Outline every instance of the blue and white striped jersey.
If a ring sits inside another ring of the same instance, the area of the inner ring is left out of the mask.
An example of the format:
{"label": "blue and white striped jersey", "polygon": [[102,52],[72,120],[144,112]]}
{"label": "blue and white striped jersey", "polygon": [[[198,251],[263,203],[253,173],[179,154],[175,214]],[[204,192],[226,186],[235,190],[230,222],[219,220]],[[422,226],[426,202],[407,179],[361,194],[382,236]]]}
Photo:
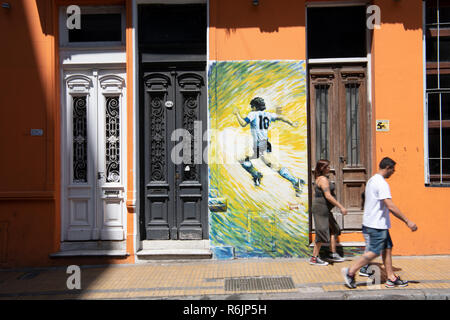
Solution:
{"label": "blue and white striped jersey", "polygon": [[251,111],[244,120],[245,121],[250,124],[251,130],[252,135],[255,143],[268,139],[268,130],[271,122],[278,120],[278,116],[277,114],[264,111]]}

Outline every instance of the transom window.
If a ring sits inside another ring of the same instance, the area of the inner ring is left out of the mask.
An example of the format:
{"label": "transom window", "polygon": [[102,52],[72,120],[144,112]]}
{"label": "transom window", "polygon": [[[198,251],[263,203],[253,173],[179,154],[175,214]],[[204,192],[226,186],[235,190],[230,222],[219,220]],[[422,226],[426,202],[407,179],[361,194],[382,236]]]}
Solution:
{"label": "transom window", "polygon": [[74,25],[74,21],[75,16],[78,12],[71,11],[67,12],[68,7],[60,7],[60,43],[61,47],[74,47],[125,46],[125,30],[126,20],[124,8],[119,6],[80,6],[79,9],[79,26]]}

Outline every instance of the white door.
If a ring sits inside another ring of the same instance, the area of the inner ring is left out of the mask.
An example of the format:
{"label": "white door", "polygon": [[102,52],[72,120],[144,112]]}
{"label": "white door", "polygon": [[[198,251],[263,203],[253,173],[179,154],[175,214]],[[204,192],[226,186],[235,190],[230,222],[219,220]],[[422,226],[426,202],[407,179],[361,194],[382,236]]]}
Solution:
{"label": "white door", "polygon": [[125,92],[125,72],[108,70],[80,70],[64,72],[65,102],[62,109],[63,125],[62,171],[63,179],[63,203],[62,220],[63,230],[62,235],[63,241],[120,240],[125,239],[125,215],[124,198],[125,194],[124,167],[124,133],[126,97]]}

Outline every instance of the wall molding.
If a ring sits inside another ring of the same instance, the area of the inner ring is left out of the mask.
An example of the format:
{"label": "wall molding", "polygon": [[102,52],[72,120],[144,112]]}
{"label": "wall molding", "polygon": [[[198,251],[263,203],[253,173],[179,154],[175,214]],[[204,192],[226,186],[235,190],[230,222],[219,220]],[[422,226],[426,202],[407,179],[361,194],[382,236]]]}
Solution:
{"label": "wall molding", "polygon": [[5,201],[12,200],[10,201],[21,200],[55,200],[55,191],[6,191],[4,192],[0,192],[0,201]]}

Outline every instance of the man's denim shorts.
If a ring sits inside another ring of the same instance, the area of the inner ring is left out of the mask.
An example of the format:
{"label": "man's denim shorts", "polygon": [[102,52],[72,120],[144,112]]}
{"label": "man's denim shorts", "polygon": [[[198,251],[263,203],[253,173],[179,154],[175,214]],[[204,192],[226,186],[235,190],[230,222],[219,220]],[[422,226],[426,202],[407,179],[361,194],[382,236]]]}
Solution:
{"label": "man's denim shorts", "polygon": [[383,250],[388,249],[392,249],[393,245],[388,229],[378,229],[367,227],[363,225],[362,230],[363,234],[367,234],[370,240],[369,243],[369,247],[368,251],[370,251],[378,255],[380,255]]}

